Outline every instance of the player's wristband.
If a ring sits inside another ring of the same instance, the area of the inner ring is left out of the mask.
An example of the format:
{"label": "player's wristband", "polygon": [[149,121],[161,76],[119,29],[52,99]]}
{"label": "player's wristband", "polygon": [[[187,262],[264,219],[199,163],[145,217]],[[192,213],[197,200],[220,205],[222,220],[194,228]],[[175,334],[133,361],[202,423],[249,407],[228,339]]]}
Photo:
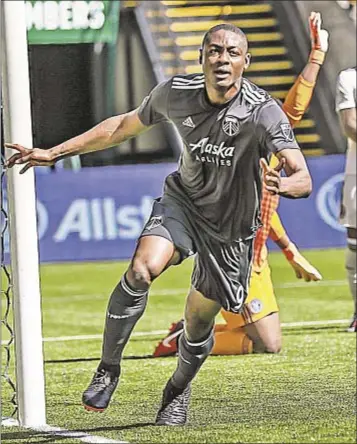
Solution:
{"label": "player's wristband", "polygon": [[325,52],[322,51],[318,49],[314,49],[310,52],[309,61],[311,63],[315,63],[319,65],[323,65],[325,58]]}

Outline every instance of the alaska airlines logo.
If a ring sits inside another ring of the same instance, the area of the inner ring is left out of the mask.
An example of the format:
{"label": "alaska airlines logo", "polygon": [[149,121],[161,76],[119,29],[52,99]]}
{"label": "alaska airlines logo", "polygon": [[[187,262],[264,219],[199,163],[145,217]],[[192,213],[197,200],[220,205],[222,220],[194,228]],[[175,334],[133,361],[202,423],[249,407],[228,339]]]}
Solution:
{"label": "alaska airlines logo", "polygon": [[343,232],[346,230],[339,222],[339,217],[341,205],[342,188],[344,179],[344,174],[340,173],[335,175],[326,181],[321,187],[318,192],[316,200],[317,208],[320,216],[324,221],[327,224],[334,229]]}
{"label": "alaska airlines logo", "polygon": [[209,137],[201,139],[197,144],[190,143],[191,153],[196,153],[196,160],[203,163],[214,163],[220,166],[232,166],[232,162],[231,158],[233,157],[235,150],[234,146],[229,147],[225,145],[225,142],[223,142],[218,145],[210,143]]}

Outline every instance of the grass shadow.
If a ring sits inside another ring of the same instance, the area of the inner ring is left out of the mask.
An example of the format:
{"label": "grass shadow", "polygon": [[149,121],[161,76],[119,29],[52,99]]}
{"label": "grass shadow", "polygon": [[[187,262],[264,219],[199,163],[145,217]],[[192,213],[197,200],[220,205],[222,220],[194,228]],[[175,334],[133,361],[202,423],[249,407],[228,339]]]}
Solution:
{"label": "grass shadow", "polygon": [[[71,358],[67,359],[49,360],[45,360],[45,363],[48,364],[69,363],[92,361],[100,361],[100,357],[94,357],[86,358],[82,357],[84,358]],[[151,355],[141,355],[139,356],[131,355],[129,356],[125,356],[121,359],[126,360],[134,360],[153,359],[158,359]]]}
{"label": "grass shadow", "polygon": [[[61,440],[68,440],[72,438],[76,441],[81,438],[81,433],[83,433],[83,437],[101,432],[118,432],[152,426],[156,426],[154,422],[145,422],[143,423],[135,423],[122,426],[107,426],[91,428],[80,430],[67,430],[55,432],[50,432],[30,430],[23,431],[9,432],[1,433],[1,441],[4,442],[5,440],[14,441],[23,440],[27,442],[31,439],[36,439],[36,443],[46,443],[57,442]],[[71,433],[76,434],[76,437],[70,437]]]}

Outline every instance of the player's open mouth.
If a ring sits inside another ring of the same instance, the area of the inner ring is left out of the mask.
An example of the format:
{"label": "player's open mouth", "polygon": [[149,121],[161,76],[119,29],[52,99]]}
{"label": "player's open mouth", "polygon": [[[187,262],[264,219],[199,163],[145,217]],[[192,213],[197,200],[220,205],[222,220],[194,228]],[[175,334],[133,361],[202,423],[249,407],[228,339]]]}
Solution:
{"label": "player's open mouth", "polygon": [[219,69],[214,71],[215,76],[219,79],[225,79],[230,76],[230,72],[225,70]]}

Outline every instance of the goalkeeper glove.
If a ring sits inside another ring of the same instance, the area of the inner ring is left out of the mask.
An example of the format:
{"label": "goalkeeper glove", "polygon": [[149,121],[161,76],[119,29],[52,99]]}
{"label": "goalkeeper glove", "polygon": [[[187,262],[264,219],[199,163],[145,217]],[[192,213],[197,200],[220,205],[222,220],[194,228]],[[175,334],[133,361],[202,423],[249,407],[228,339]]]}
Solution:
{"label": "goalkeeper glove", "polygon": [[286,248],[282,250],[285,256],[290,264],[294,270],[297,278],[299,279],[303,278],[307,282],[314,281],[318,281],[322,279],[322,277],[318,270],[311,265],[301,254],[298,250],[294,243],[290,242]]}
{"label": "goalkeeper glove", "polygon": [[328,42],[329,34],[327,30],[321,29],[322,22],[321,13],[311,12],[309,19],[309,23],[311,43],[311,51],[309,59],[310,63],[316,63],[322,65],[324,61],[326,53],[328,49]]}

